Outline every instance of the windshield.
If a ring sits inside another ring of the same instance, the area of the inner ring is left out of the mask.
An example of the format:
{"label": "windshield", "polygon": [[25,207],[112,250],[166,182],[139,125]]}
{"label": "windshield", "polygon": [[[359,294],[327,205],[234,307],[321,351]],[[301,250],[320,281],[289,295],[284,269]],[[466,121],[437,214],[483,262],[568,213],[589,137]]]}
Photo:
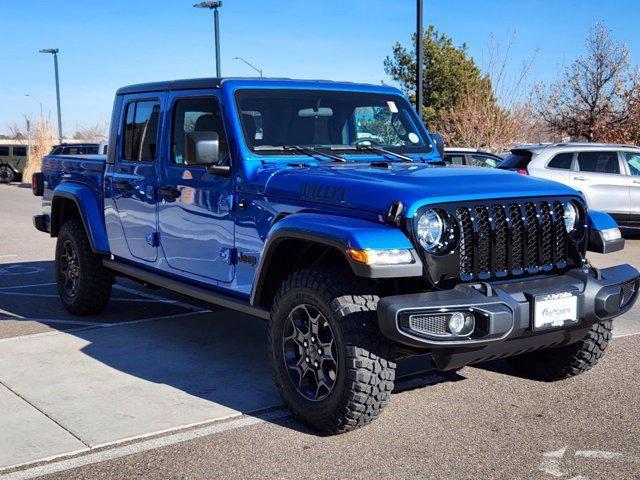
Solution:
{"label": "windshield", "polygon": [[[399,95],[340,91],[261,89],[253,90],[243,90],[236,92],[236,101],[247,146],[261,155],[282,154],[282,147],[294,146],[328,150],[334,147],[347,147],[370,146],[383,148],[398,153],[427,153],[433,151],[429,141],[415,124],[413,111],[407,101]],[[350,154],[371,153],[371,150],[352,148],[344,152]],[[294,149],[287,149],[288,154],[304,154]]]}

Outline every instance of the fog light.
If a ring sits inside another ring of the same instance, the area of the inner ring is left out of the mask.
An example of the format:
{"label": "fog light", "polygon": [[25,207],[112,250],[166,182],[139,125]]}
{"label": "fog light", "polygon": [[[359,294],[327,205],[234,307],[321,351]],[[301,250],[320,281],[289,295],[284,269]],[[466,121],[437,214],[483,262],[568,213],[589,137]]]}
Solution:
{"label": "fog light", "polygon": [[448,323],[448,329],[452,334],[460,336],[466,336],[472,333],[474,329],[475,325],[475,319],[473,315],[469,314],[465,314],[461,312],[455,312],[451,314]]}

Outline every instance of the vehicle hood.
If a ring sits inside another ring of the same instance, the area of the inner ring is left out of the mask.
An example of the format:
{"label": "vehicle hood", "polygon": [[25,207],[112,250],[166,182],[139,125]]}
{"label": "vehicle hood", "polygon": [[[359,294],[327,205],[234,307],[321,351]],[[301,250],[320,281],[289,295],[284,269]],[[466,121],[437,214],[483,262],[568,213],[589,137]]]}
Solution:
{"label": "vehicle hood", "polygon": [[256,179],[260,192],[266,195],[319,204],[327,204],[385,214],[394,201],[400,200],[406,208],[404,216],[413,217],[418,209],[423,205],[481,199],[494,199],[572,195],[579,196],[578,192],[562,184],[504,170],[446,165],[397,163],[391,164],[389,168],[355,164],[298,166],[289,168],[267,164],[258,169]]}

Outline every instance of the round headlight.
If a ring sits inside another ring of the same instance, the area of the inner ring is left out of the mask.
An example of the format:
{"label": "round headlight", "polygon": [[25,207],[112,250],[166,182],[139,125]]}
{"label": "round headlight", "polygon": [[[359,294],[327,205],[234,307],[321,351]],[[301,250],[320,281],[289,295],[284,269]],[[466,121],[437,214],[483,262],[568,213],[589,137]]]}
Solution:
{"label": "round headlight", "polygon": [[576,226],[579,216],[579,212],[577,206],[572,202],[568,202],[565,206],[564,217],[564,221],[565,227],[568,233],[570,233],[575,230]]}
{"label": "round headlight", "polygon": [[427,251],[432,251],[441,245],[441,241],[444,233],[444,222],[442,217],[434,210],[429,209],[424,212],[418,220],[417,229],[417,237],[422,247]]}

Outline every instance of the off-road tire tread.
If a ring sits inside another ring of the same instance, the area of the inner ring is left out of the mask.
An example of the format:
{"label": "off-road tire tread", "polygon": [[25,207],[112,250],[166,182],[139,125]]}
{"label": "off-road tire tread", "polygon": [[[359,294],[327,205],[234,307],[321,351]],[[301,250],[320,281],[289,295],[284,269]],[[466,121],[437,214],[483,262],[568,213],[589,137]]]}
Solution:
{"label": "off-road tire tread", "polygon": [[59,274],[57,252],[61,243],[67,235],[73,239],[76,247],[81,270],[81,281],[78,294],[72,303],[67,301],[58,280],[58,288],[63,305],[72,315],[83,316],[99,313],[104,310],[110,298],[114,281],[114,274],[102,265],[103,257],[93,252],[81,219],[73,218],[66,221],[62,226],[58,234],[58,244],[56,248],[56,280]]}
{"label": "off-road tire tread", "polygon": [[[383,337],[378,329],[376,311],[379,297],[368,293],[365,285],[353,278],[338,275],[328,270],[310,269],[296,272],[282,284],[274,300],[271,313],[273,317],[278,310],[283,297],[293,289],[309,288],[324,298],[342,325],[347,354],[345,360],[347,371],[347,382],[340,404],[340,408],[332,412],[297,412],[287,397],[282,385],[275,381],[286,406],[290,409],[297,420],[327,434],[338,434],[353,430],[369,423],[376,418],[388,403],[394,387],[395,373],[395,355],[392,345]],[[272,331],[270,327],[269,332],[270,357],[274,361]],[[316,411],[322,408],[319,404]]]}
{"label": "off-road tire tread", "polygon": [[610,320],[594,324],[585,336],[577,342],[566,346],[533,352],[510,358],[510,362],[516,370],[537,379],[547,381],[556,381],[572,377],[587,371],[597,364],[604,354],[607,346],[612,337],[612,323]]}
{"label": "off-road tire tread", "polygon": [[4,165],[0,165],[0,169],[5,169],[9,172],[8,175],[8,181],[2,180],[0,180],[0,184],[9,184],[16,180],[16,176],[13,170],[7,165],[2,164]]}

